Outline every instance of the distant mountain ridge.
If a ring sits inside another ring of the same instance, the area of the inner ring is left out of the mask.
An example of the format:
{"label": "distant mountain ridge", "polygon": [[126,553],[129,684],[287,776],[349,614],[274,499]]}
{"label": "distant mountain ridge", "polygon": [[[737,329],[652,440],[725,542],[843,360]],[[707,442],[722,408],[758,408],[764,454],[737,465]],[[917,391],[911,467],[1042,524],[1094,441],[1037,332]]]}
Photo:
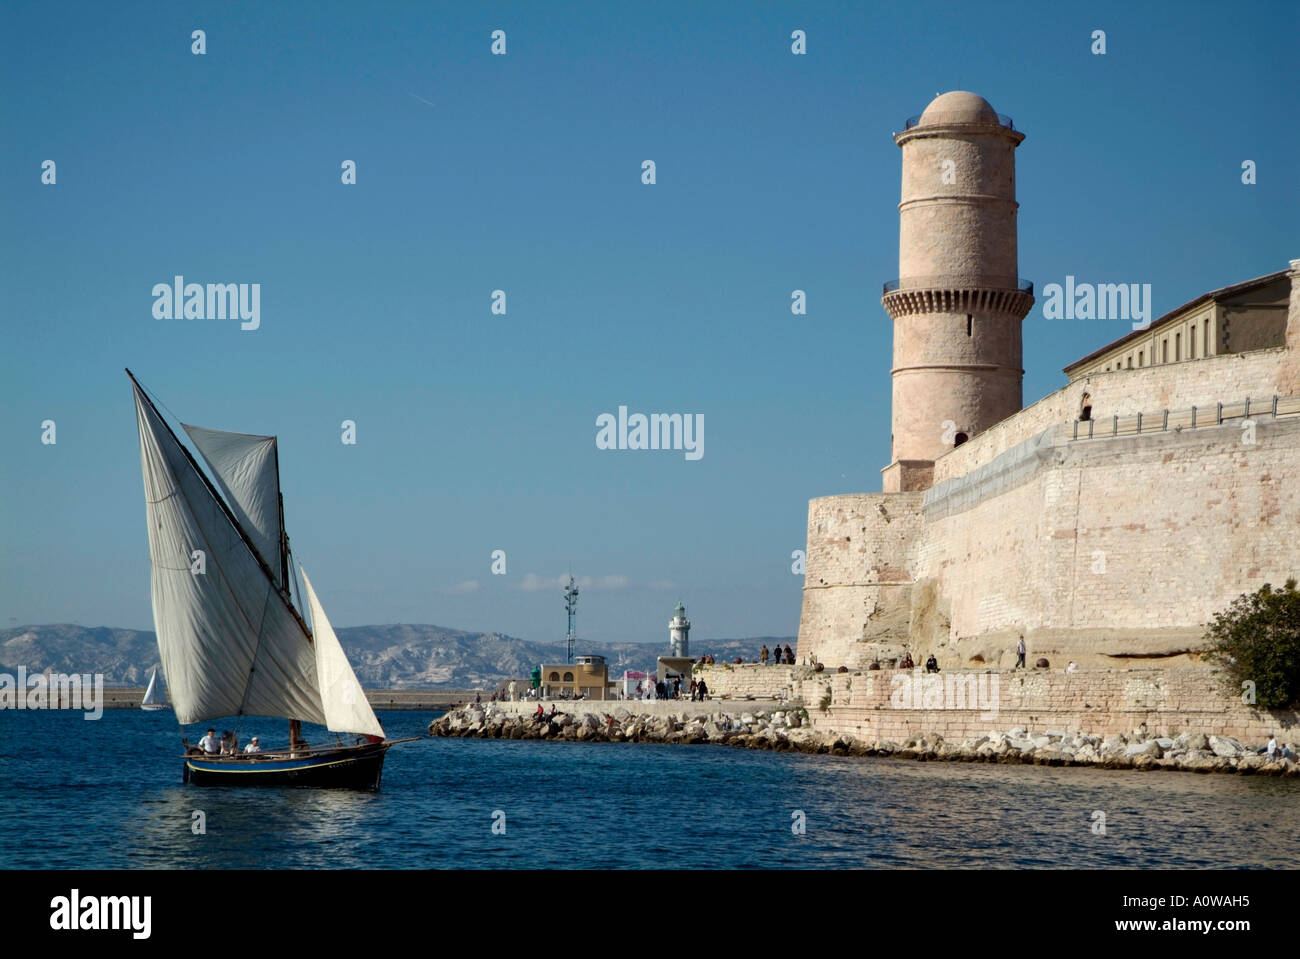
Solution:
{"label": "distant mountain ridge", "polygon": [[[370,688],[417,688],[472,689],[491,687],[507,679],[526,677],[537,664],[565,661],[566,645],[537,643],[497,633],[475,633],[431,625],[391,624],[342,628],[335,630],[363,686]],[[56,624],[12,627],[0,631],[0,672],[15,674],[20,665],[29,672],[102,673],[107,684],[144,686],[152,669],[160,664],[154,631]],[[627,669],[644,669],[669,652],[667,644],[578,642],[577,653],[606,655],[612,678]],[[711,652],[719,661],[756,660],[761,645],[795,644],[795,637],[759,637],[743,639],[691,640],[695,657]]]}

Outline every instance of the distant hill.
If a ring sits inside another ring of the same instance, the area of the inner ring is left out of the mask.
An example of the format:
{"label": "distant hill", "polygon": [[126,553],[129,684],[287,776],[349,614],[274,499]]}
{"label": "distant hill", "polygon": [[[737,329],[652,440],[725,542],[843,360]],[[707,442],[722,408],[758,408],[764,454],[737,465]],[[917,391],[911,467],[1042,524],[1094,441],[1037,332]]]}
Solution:
{"label": "distant hill", "polygon": [[[342,628],[336,632],[363,686],[370,688],[425,688],[468,689],[487,688],[507,679],[524,677],[540,662],[564,662],[566,645],[536,643],[496,633],[475,633],[428,625],[396,624]],[[20,664],[30,672],[103,673],[107,685],[145,685],[153,668],[160,664],[154,632],[59,624],[12,627],[0,631],[0,672],[14,674]],[[667,644],[607,643],[579,642],[577,652],[605,655],[612,675],[652,665],[656,656],[669,654]],[[758,637],[746,639],[692,639],[693,654],[712,653],[720,661],[756,659],[761,645],[795,643],[794,637]]]}

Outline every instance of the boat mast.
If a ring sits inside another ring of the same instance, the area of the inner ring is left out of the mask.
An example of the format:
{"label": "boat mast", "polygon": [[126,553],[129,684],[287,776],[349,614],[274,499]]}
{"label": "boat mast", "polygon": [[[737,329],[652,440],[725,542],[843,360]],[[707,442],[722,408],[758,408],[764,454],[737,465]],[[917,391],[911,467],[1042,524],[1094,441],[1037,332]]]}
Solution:
{"label": "boat mast", "polygon": [[[281,574],[282,592],[289,607],[293,609],[290,587],[290,575],[288,539],[284,521],[284,513],[283,494],[277,488],[280,534]],[[297,719],[289,719],[289,747],[291,752],[296,751],[301,743],[305,746],[301,739],[301,721]],[[278,485],[280,474],[278,460],[278,441],[273,448],[277,481]],[[314,641],[308,632],[308,642]]]}

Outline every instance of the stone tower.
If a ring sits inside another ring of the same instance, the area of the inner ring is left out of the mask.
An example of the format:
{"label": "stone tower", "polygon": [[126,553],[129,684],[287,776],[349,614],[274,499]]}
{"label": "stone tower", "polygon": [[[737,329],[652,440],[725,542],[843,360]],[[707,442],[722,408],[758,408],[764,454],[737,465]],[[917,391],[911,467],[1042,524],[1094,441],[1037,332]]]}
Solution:
{"label": "stone tower", "polygon": [[679,602],[675,609],[674,618],[669,622],[671,655],[674,657],[683,658],[689,657],[689,632],[692,625],[686,618],[684,605]]}
{"label": "stone tower", "polygon": [[932,484],[934,459],[1022,408],[1022,321],[1033,305],[1032,285],[1018,279],[1014,151],[1024,137],[980,95],[956,90],[939,96],[894,139],[902,150],[899,279],[886,284],[882,304],[894,323],[891,464],[882,471],[884,492],[925,490]]}

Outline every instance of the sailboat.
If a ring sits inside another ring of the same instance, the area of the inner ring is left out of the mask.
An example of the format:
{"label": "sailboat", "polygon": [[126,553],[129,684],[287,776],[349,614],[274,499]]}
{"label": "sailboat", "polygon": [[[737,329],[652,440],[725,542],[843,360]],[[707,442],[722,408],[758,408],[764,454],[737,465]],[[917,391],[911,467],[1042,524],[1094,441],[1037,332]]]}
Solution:
{"label": "sailboat", "polygon": [[145,710],[162,710],[168,708],[168,704],[164,700],[158,688],[158,669],[155,667],[140,707]]}
{"label": "sailboat", "polygon": [[[162,666],[178,722],[183,725],[236,716],[275,716],[289,720],[288,748],[246,753],[234,741],[227,754],[206,752],[185,741],[183,781],[197,785],[252,785],[378,788],[386,752],[397,740],[388,740],[364,694],[304,570],[299,566],[313,628],[309,628],[293,601],[289,543],[284,527],[276,437],[226,432],[181,424],[214,476],[219,493],[128,369],[133,388],[139,434],[151,560],[152,606]],[[337,735],[335,744],[312,748],[302,739],[301,722],[319,723]],[[339,733],[357,734],[355,743],[344,743]]]}

